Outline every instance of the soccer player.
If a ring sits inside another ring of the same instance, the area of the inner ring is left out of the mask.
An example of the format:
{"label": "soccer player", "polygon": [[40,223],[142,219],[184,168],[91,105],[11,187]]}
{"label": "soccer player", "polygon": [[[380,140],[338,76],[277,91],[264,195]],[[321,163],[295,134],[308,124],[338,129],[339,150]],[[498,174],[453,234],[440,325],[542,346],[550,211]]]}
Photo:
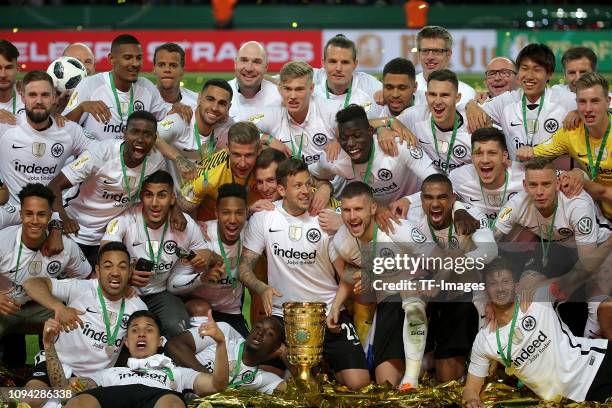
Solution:
{"label": "soccer player", "polygon": [[[612,186],[612,157],[609,153],[612,149],[612,137],[610,137],[612,118],[608,111],[608,107],[612,99],[608,93],[608,81],[600,73],[588,73],[581,76],[576,82],[576,99],[581,123],[579,127],[573,130],[563,129],[559,130],[546,142],[535,147],[524,147],[518,150],[518,159],[527,160],[535,156],[552,158],[567,154],[586,172],[576,169],[562,175],[562,189],[567,195],[574,196],[579,192],[585,180],[593,181],[607,187]],[[608,219],[612,219],[612,205],[609,201],[599,200],[604,214]]]}
{"label": "soccer player", "polygon": [[0,113],[1,117],[5,117],[5,113],[15,115],[21,112],[25,108],[21,97],[16,89],[16,84],[19,67],[17,60],[19,56],[19,52],[15,46],[10,42],[6,40],[0,40]]}
{"label": "soccer player", "polygon": [[274,206],[273,202],[282,198],[278,192],[277,185],[276,172],[279,164],[288,159],[283,153],[275,149],[264,149],[258,156],[255,165],[254,171],[255,185],[255,190],[261,198],[248,209],[252,213],[263,210],[273,210]]}
{"label": "soccer player", "polygon": [[[452,51],[453,41],[451,35],[445,28],[438,26],[426,26],[417,33],[417,47],[420,59],[421,66],[423,71],[416,76],[417,89],[427,89],[427,78],[431,72],[441,69],[445,69],[449,67]],[[463,105],[475,97],[475,92],[472,87],[463,82],[459,81],[458,86],[458,92],[461,96],[460,103]]]}
{"label": "soccer player", "polygon": [[563,67],[564,73],[565,84],[558,84],[551,87],[554,89],[559,88],[574,93],[577,91],[576,82],[582,75],[593,72],[596,72],[597,60],[597,56],[591,48],[580,46],[576,46],[566,50],[562,56],[561,62]]}
{"label": "soccer player", "polygon": [[[173,180],[169,173],[159,170],[145,178],[140,191],[141,205],[134,206],[109,222],[101,242],[101,247],[111,241],[123,242],[130,250],[131,259],[137,261],[132,281],[142,299],[151,311],[157,315],[164,323],[161,331],[164,336],[171,337],[183,331],[188,325],[188,316],[183,301],[166,290],[171,274],[192,274],[193,268],[208,267],[211,253],[207,251],[200,229],[192,219],[188,218],[185,231],[176,231],[169,228],[170,220],[170,209],[175,203]],[[179,257],[179,248],[189,252],[194,251],[194,258],[190,259],[190,265],[181,263]],[[203,278],[190,281],[184,279],[180,284],[194,286],[200,284],[206,274],[201,274]],[[149,261],[148,265],[139,265],[142,259]]]}
{"label": "soccer player", "polygon": [[161,96],[167,105],[169,111],[174,103],[179,102],[188,106],[195,111],[198,101],[198,94],[181,86],[180,84],[184,74],[185,60],[185,51],[178,44],[172,43],[166,43],[157,47],[154,52],[153,61],[154,66],[153,73],[156,79],[157,88]]}
{"label": "soccer player", "polygon": [[[272,315],[282,321],[282,306],[282,302],[319,301],[326,303],[329,309],[338,288],[333,265],[340,262],[330,244],[330,236],[320,229],[318,218],[307,214],[312,196],[312,181],[305,162],[295,159],[290,159],[279,165],[277,172],[278,188],[283,200],[276,204],[276,210],[258,212],[252,216],[245,232],[244,247],[239,268],[239,278],[245,286],[262,297],[266,315]],[[354,328],[346,311],[342,311],[337,322],[345,329],[339,333],[326,332],[323,352],[339,382],[354,390],[359,389],[369,383],[369,375],[364,354]],[[266,250],[268,267],[268,284],[261,281],[253,274],[253,269],[264,250]]]}
{"label": "soccer player", "polygon": [[440,69],[430,73],[427,80],[426,105],[418,105],[405,110],[398,118],[413,134],[418,135],[421,147],[433,161],[433,165],[440,171],[447,174],[464,165],[471,162],[470,135],[464,109],[457,109],[456,105],[462,97],[458,92],[458,80],[454,72],[446,69]]}
{"label": "soccer player", "polygon": [[508,91],[513,91],[517,89],[518,85],[516,67],[513,61],[505,57],[494,57],[486,66],[484,83],[487,88],[487,92],[484,99],[487,100]]}
{"label": "soccer player", "polygon": [[[229,374],[226,345],[223,333],[213,321],[198,333],[202,336],[210,336],[215,343],[216,349],[215,357],[216,369],[213,374],[176,366],[171,359],[161,354],[157,354],[163,339],[160,333],[162,325],[157,316],[148,311],[138,311],[133,313],[127,321],[127,333],[125,344],[130,354],[126,367],[117,367],[100,370],[86,377],[78,377],[74,381],[84,383],[86,390],[68,401],[66,406],[70,408],[109,407],[133,407],[137,405],[148,408],[163,406],[180,407],[185,406],[180,393],[186,389],[192,389],[198,396],[202,396],[222,391],[227,387]],[[43,342],[47,358],[47,370],[53,386],[60,388],[68,388],[69,382],[62,367],[63,362],[58,356],[53,340],[60,331],[56,321],[48,320],[45,326]]]}
{"label": "soccer player", "polygon": [[62,54],[64,56],[72,57],[78,60],[85,66],[86,70],[87,76],[95,75],[95,58],[92,51],[87,45],[80,43],[72,43],[65,48]]}
{"label": "soccer player", "polygon": [[[129,116],[123,140],[110,139],[99,143],[86,150],[71,163],[65,166],[48,185],[57,197],[53,209],[59,213],[65,233],[74,234],[74,239],[79,245],[92,265],[96,264],[95,260],[99,247],[99,243],[108,222],[128,208],[138,198],[143,181],[147,176],[164,167],[165,163],[160,153],[152,150],[156,137],[157,121],[151,113],[144,111],[136,111]],[[67,202],[66,208],[62,204],[61,196],[62,191],[80,183],[79,194]],[[182,219],[177,207],[175,214]]]}
{"label": "soccer player", "polygon": [[217,254],[217,258],[222,258],[220,265],[223,270],[221,279],[213,281],[206,280],[201,285],[184,286],[174,280],[185,277],[178,274],[171,277],[168,283],[168,287],[171,292],[185,296],[189,299],[184,304],[191,318],[189,323],[195,327],[200,326],[202,319],[206,319],[209,310],[213,310],[213,316],[217,322],[226,322],[244,337],[248,336],[248,327],[242,313],[243,285],[238,279],[238,266],[243,248],[243,229],[247,221],[247,193],[243,185],[232,183],[219,186],[215,215],[217,219],[206,222],[208,239],[203,247]]}
{"label": "soccer player", "polygon": [[[518,80],[522,89],[501,94],[485,104],[482,109],[478,107],[475,101],[470,101],[466,106],[466,110],[470,124],[470,128],[474,130],[490,120],[502,128],[506,138],[510,159],[515,160],[519,148],[523,146],[533,146],[543,143],[562,126],[563,121],[568,113],[576,108],[575,102],[563,96],[564,92],[556,91],[546,87],[554,72],[555,66],[555,55],[547,45],[534,43],[526,46],[519,53],[516,60],[518,71]],[[481,114],[485,116],[485,120],[472,120],[472,116]]]}
{"label": "soccer player", "polygon": [[56,97],[52,79],[45,71],[30,71],[23,77],[23,98],[25,105],[25,115],[21,114],[17,115],[15,125],[0,124],[0,140],[4,146],[0,150],[0,176],[10,193],[9,204],[0,209],[0,228],[19,223],[19,206],[17,195],[26,184],[33,182],[47,184],[56,176],[69,158],[78,155],[95,144],[90,135],[77,124],[68,121],[61,128],[50,114]]}
{"label": "soccer player", "polygon": [[228,82],[233,90],[232,103],[229,114],[234,121],[248,121],[255,122],[264,117],[268,109],[281,107],[281,98],[276,84],[264,78],[267,71],[268,61],[266,51],[261,43],[254,41],[248,41],[242,45],[238,51],[234,65],[236,77]]}
{"label": "soccer player", "polygon": [[340,33],[329,40],[324,47],[323,68],[317,69],[314,73],[313,82],[315,86],[314,94],[326,100],[335,112],[347,107],[351,104],[357,104],[363,106],[370,119],[380,116],[380,108],[374,101],[374,94],[381,89],[381,83],[371,75],[361,72],[354,72],[358,65],[356,44]]}
{"label": "soccer player", "polygon": [[[224,334],[227,343],[228,359],[232,364],[233,368],[229,374],[229,381],[228,388],[251,390],[271,394],[275,391],[284,391],[286,387],[285,380],[273,373],[259,369],[260,364],[279,356],[289,366],[286,354],[288,349],[284,345],[284,330],[278,320],[272,317],[266,317],[253,325],[253,329],[244,336],[227,323],[219,322],[218,327]],[[216,346],[211,340],[200,335],[201,326],[192,328],[173,338],[166,344],[165,349],[169,356],[180,365],[199,371],[207,371],[214,372],[216,364],[215,359]]]}
{"label": "soccer player", "polygon": [[502,259],[497,259],[485,267],[483,272],[486,292],[495,312],[495,334],[487,327],[481,329],[477,335],[472,348],[470,363],[463,398],[468,408],[485,408],[479,395],[488,373],[490,362],[496,361],[504,365],[508,374],[515,375],[531,390],[543,400],[560,400],[562,396],[575,401],[605,401],[612,393],[612,353],[606,340],[575,337],[564,323],[560,321],[552,305],[559,296],[559,286],[554,282],[536,290],[532,301],[519,298],[512,264]]}
{"label": "soccer player", "polygon": [[[68,279],[60,280],[43,277],[34,277],[24,283],[25,290],[31,298],[50,311],[51,318],[55,315],[56,324],[65,332],[59,334],[55,343],[55,350],[63,365],[67,377],[87,377],[101,370],[113,367],[118,358],[127,330],[127,321],[135,311],[146,310],[146,305],[139,298],[129,294],[129,285],[131,273],[129,252],[122,243],[112,242],[101,248],[98,263],[95,267],[98,278],[89,280]],[[46,363],[45,352],[39,352],[35,358],[35,365],[25,388],[42,389],[53,386],[53,370]],[[43,331],[43,339],[48,335]]]}
{"label": "soccer player", "polygon": [[62,236],[64,249],[58,255],[44,256],[40,250],[46,238],[49,221],[51,220],[51,206],[55,197],[49,189],[41,184],[36,184],[27,184],[18,194],[21,205],[20,216],[21,225],[11,226],[0,231],[0,238],[4,243],[0,250],[0,280],[8,290],[0,293],[0,338],[7,332],[37,333],[46,319],[50,317],[48,312],[39,304],[32,302],[22,287],[26,281],[36,276],[47,276],[54,280],[69,277],[87,278],[91,272],[91,268],[76,244],[68,237]]}
{"label": "soccer player", "polygon": [[409,107],[426,103],[425,94],[422,90],[417,89],[415,77],[415,68],[412,62],[404,58],[395,58],[386,63],[383,69],[383,91],[382,93],[384,106],[380,116],[387,117],[396,117]]}

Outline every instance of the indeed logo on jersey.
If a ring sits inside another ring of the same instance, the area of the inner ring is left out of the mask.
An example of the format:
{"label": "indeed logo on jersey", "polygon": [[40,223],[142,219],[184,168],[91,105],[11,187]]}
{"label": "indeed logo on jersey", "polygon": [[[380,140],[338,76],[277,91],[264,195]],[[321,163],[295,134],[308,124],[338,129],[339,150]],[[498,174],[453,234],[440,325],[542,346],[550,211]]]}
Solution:
{"label": "indeed logo on jersey", "polygon": [[[82,334],[88,337],[97,342],[99,342],[106,346],[107,343],[107,335],[105,331],[97,331],[92,327],[90,322],[86,322],[84,327],[82,330]],[[123,342],[123,337],[115,339],[115,347],[120,348]]]}
{"label": "indeed logo on jersey", "polygon": [[522,364],[528,361],[530,363],[534,361],[539,357],[540,353],[543,353],[547,347],[551,344],[551,341],[545,333],[541,329],[535,339],[530,343],[526,346],[522,348],[520,353],[518,357],[513,360],[513,364],[518,368]]}
{"label": "indeed logo on jersey", "polygon": [[111,192],[104,190],[103,190],[102,194],[102,198],[106,200],[116,201],[113,205],[115,207],[122,207],[128,205],[129,201],[129,199],[127,195],[122,192],[118,193]]}
{"label": "indeed logo on jersey", "polygon": [[398,186],[396,182],[395,181],[390,184],[390,185],[382,187],[373,187],[372,190],[374,195],[382,195],[393,192],[393,191],[397,190]]}
{"label": "indeed logo on jersey", "polygon": [[30,164],[22,164],[18,159],[13,161],[15,171],[20,172],[26,174],[54,175],[57,169],[57,165],[51,166],[40,166],[34,163]]}
{"label": "indeed logo on jersey", "polygon": [[118,124],[113,124],[109,122],[107,122],[103,128],[103,132],[108,133],[116,133],[114,134],[120,133],[123,138],[123,135],[127,129],[127,124],[123,122]]}
{"label": "indeed logo on jersey", "polygon": [[286,259],[288,264],[313,264],[316,257],[317,250],[310,252],[301,252],[293,248],[285,249],[281,247],[277,242],[273,244],[274,255],[279,256]]}

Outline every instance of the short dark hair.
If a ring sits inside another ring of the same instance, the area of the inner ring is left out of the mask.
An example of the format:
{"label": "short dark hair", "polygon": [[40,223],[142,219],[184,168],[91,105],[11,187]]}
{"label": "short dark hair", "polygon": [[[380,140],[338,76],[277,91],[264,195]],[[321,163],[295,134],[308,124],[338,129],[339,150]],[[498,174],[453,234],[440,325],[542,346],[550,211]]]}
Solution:
{"label": "short dark hair", "polygon": [[250,144],[259,143],[260,136],[258,128],[254,124],[250,122],[237,122],[230,127],[228,131],[228,145],[233,142],[234,143],[246,145]]}
{"label": "short dark hair", "polygon": [[212,78],[214,79],[210,79],[205,82],[202,88],[202,92],[206,90],[208,87],[213,86],[220,88],[227,91],[229,94],[229,99],[230,103],[233,97],[233,90],[229,83],[225,80],[217,78]]}
{"label": "short dark hair", "polygon": [[342,125],[348,122],[357,122],[366,126],[369,126],[369,122],[365,110],[362,106],[355,104],[350,104],[345,108],[341,110],[336,113],[336,119],[338,126]]}
{"label": "short dark hair", "polygon": [[127,119],[126,126],[126,130],[129,126],[131,121],[135,120],[140,119],[153,123],[155,131],[157,130],[157,120],[155,116],[151,113],[147,111],[143,110],[138,110],[140,111],[135,111],[131,114],[129,116]]}
{"label": "short dark hair", "polygon": [[277,183],[287,188],[287,180],[289,176],[293,176],[302,172],[308,172],[308,167],[306,163],[302,160],[293,158],[289,158],[279,164],[276,175]]}
{"label": "short dark hair", "polygon": [[583,58],[587,58],[591,65],[592,70],[596,72],[597,61],[597,57],[595,53],[591,48],[582,46],[575,46],[577,47],[572,47],[565,51],[561,58],[561,62],[564,69],[565,70],[567,63],[571,61],[576,60]]}
{"label": "short dark hair", "polygon": [[374,200],[373,192],[371,187],[367,184],[361,181],[356,181],[348,184],[342,191],[341,195],[341,199],[349,199],[364,195],[368,196],[370,199]]}
{"label": "short dark hair", "polygon": [[580,76],[580,77],[576,82],[576,94],[580,90],[591,88],[595,86],[601,86],[604,94],[606,97],[608,94],[609,85],[607,80],[604,76],[599,73],[595,72],[590,72]]}
{"label": "short dark hair", "polygon": [[106,252],[121,252],[125,254],[129,264],[130,258],[130,254],[128,251],[126,245],[119,241],[111,241],[103,245],[99,250],[97,261],[97,263],[99,266],[103,256]]}
{"label": "short dark hair", "polygon": [[153,60],[153,64],[156,64],[157,53],[162,50],[171,53],[178,53],[180,57],[180,65],[183,69],[185,65],[185,53],[184,49],[177,44],[169,42],[161,45],[156,48],[154,52]]}
{"label": "short dark hair", "polygon": [[507,270],[511,272],[514,280],[516,275],[516,271],[514,265],[506,258],[499,256],[484,266],[482,273],[483,281],[486,281],[487,277],[491,274],[495,272],[503,270]]}
{"label": "short dark hair", "polygon": [[487,127],[478,129],[472,133],[471,138],[471,144],[473,149],[475,143],[480,142],[495,141],[499,143],[503,151],[507,151],[507,145],[506,140],[504,134],[500,129],[493,127]]}
{"label": "short dark hair", "polygon": [[421,187],[421,191],[423,191],[425,185],[435,183],[439,183],[446,184],[449,188],[452,193],[453,189],[452,183],[448,177],[444,174],[438,173],[434,173],[425,178],[425,179],[422,183]]}
{"label": "short dark hair", "polygon": [[152,319],[158,327],[159,333],[161,333],[162,327],[162,323],[158,316],[152,312],[148,310],[137,310],[131,314],[127,322],[127,328],[129,328],[133,321],[138,318],[145,317]]}
{"label": "short dark hair", "polygon": [[529,170],[537,170],[550,169],[554,171],[556,170],[550,159],[543,157],[535,157],[525,163],[524,167],[525,173]]}
{"label": "short dark hair", "polygon": [[279,334],[279,343],[281,343],[285,342],[285,331],[282,325],[279,320],[271,316],[267,316],[262,319],[262,323],[265,322],[269,322],[278,330]]}
{"label": "short dark hair", "polygon": [[427,79],[427,84],[435,80],[435,81],[450,82],[453,86],[456,91],[458,91],[458,80],[457,76],[453,71],[446,69],[440,69],[430,73]]}
{"label": "short dark hair", "polygon": [[23,78],[22,83],[24,89],[30,83],[36,81],[45,81],[49,83],[54,90],[55,88],[54,82],[52,78],[47,72],[38,70],[34,70],[25,74]]}
{"label": "short dark hair", "polygon": [[255,169],[264,169],[269,167],[273,163],[281,164],[283,161],[287,159],[286,155],[282,152],[276,149],[272,148],[267,148],[262,151],[259,155],[256,160]]}
{"label": "short dark hair", "polygon": [[17,60],[19,56],[19,52],[17,48],[11,42],[1,38],[0,43],[0,55],[2,55],[6,60],[11,61],[15,61]]}
{"label": "short dark hair", "polygon": [[50,207],[52,207],[55,199],[54,193],[46,186],[40,183],[27,183],[21,190],[18,194],[18,198],[22,206],[26,198],[31,197],[38,197],[44,199],[48,201]]}
{"label": "short dark hair", "polygon": [[327,55],[327,51],[329,46],[333,46],[346,49],[350,49],[352,54],[353,61],[357,60],[357,49],[355,43],[342,34],[338,34],[328,40],[324,48],[324,54],[323,58],[326,59]]}
{"label": "short dark hair", "polygon": [[244,201],[245,205],[247,204],[247,192],[244,186],[237,183],[225,183],[218,188],[217,207],[222,198],[234,197],[240,199]]}
{"label": "short dark hair", "polygon": [[122,34],[114,38],[111,44],[111,52],[115,52],[119,46],[127,44],[139,45],[140,46],[141,45],[137,38],[132,35],[128,34]]}
{"label": "short dark hair", "polygon": [[383,69],[383,81],[385,75],[388,74],[407,75],[411,80],[415,80],[416,76],[415,66],[412,62],[405,58],[398,57],[393,59],[386,63]]}
{"label": "short dark hair", "polygon": [[452,37],[450,33],[446,28],[439,26],[424,26],[417,34],[417,47],[420,48],[420,43],[422,39],[440,39],[444,40],[446,49],[449,50],[453,47],[453,41]]}
{"label": "short dark hair", "polygon": [[548,73],[554,73],[555,69],[556,61],[554,53],[547,45],[540,43],[531,43],[524,47],[519,53],[516,59],[516,65],[519,70],[521,65],[525,59],[529,59],[539,65],[544,67]]}
{"label": "short dark hair", "polygon": [[[171,175],[166,171],[162,170],[158,170],[146,177],[142,184],[144,188],[144,184],[168,184],[173,190],[174,185],[174,181]],[[145,189],[143,188],[141,191]]]}

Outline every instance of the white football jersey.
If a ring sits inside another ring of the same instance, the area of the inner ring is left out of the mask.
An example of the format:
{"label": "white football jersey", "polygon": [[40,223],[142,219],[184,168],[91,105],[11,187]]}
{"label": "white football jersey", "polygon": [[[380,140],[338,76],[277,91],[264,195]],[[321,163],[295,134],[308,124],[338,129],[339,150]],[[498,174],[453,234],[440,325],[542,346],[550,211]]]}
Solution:
{"label": "white football jersey", "polygon": [[[382,91],[382,83],[377,79],[371,75],[364,72],[354,71],[352,75],[351,89],[353,90],[358,89],[362,91],[367,95],[371,97],[378,91]],[[313,81],[315,88],[323,91],[323,96],[325,96],[325,90],[327,79],[327,71],[323,68],[315,68]],[[337,96],[343,99],[344,95]]]}
{"label": "white football jersey", "polygon": [[[243,292],[243,285],[238,279],[238,274],[239,256],[242,251],[242,244],[244,237],[244,228],[240,237],[240,241],[230,245],[223,243],[225,254],[228,260],[232,277],[224,275],[222,279],[215,283],[207,282],[190,292],[190,296],[204,299],[210,303],[213,310],[220,312],[232,314],[241,314],[242,304],[241,300]],[[205,222],[210,240],[205,242],[205,247],[219,255],[221,255],[219,244],[218,224],[217,219]],[[232,287],[235,281],[236,287]]]}
{"label": "white football jersey", "polygon": [[[427,101],[424,92],[418,90],[414,92],[413,97],[412,103],[396,116],[399,120],[399,116],[405,112],[412,107],[417,106],[423,105],[427,105]],[[381,118],[394,116],[390,111],[388,105],[383,105],[380,114]]]}
{"label": "white football jersey", "polygon": [[235,78],[229,81],[229,83],[233,90],[233,95],[229,115],[234,121],[246,121],[255,122],[259,119],[263,118],[269,109],[274,109],[282,107],[282,99],[279,93],[277,85],[265,79],[262,81],[260,89],[253,98],[246,98],[238,91],[239,84]]}
{"label": "white football jersey", "polygon": [[[229,366],[230,382],[237,363],[241,365],[235,381],[248,380],[238,386],[239,389],[246,389],[271,394],[283,380],[277,375],[268,371],[260,370],[256,367],[249,366],[238,360],[240,346],[245,340],[237,331],[228,324],[224,322],[217,322],[218,326],[224,334],[226,344]],[[188,330],[192,336],[196,345],[195,355],[197,360],[212,373],[215,367],[216,342],[208,336],[202,338],[199,334],[199,327],[193,327]],[[253,379],[248,382],[249,376]]]}
{"label": "white football jersey", "polygon": [[[198,98],[199,94],[184,87],[180,87],[179,90],[180,94],[180,98],[178,102],[179,102],[190,107],[195,111],[197,107],[198,103]],[[173,103],[166,102],[164,101],[167,111],[171,111]]]}
{"label": "white football jersey", "polygon": [[[544,400],[557,400],[563,397],[576,401],[584,401],[589,388],[602,362],[609,342],[604,339],[590,339],[574,336],[567,326],[563,323],[552,306],[547,286],[536,291],[534,299],[525,313],[519,307],[511,348],[512,367],[516,370],[516,376],[531,390]],[[487,326],[479,331],[473,344],[468,372],[482,378],[487,377],[490,362],[497,361],[503,365],[497,346],[496,333]],[[502,351],[506,356],[511,322],[499,328]]]}
{"label": "white football jersey", "polygon": [[[71,373],[77,376],[89,377],[102,370],[113,366],[119,355],[126,333],[128,320],[132,313],[139,310],[147,310],[145,303],[138,297],[133,297],[125,300],[124,315],[121,320],[114,346],[114,354],[110,357],[106,354],[107,334],[101,306],[98,295],[99,280],[95,279],[86,280],[70,279],[61,280],[51,279],[53,296],[64,302],[68,306],[86,313],[80,316],[84,324],[84,328],[79,328],[67,333],[61,332],[55,344],[56,349],[67,376],[71,377]],[[122,300],[112,301],[105,299],[106,308],[110,318],[111,330],[115,329]]]}
{"label": "white football jersey", "polygon": [[[458,105],[462,104],[463,105],[476,97],[476,93],[474,89],[469,85],[461,81],[458,81],[458,92],[462,95]],[[426,92],[428,88],[427,87],[427,81],[424,77],[422,72],[416,75],[417,89],[421,91]]]}
{"label": "white football jersey", "polygon": [[[388,156],[379,147],[376,134],[373,145],[375,149],[371,170],[367,183],[372,187],[375,200],[379,203],[387,205],[391,202],[420,190],[422,181],[428,176],[436,172],[430,158],[418,147],[410,147],[405,143],[400,145],[397,138],[399,154],[397,157]],[[353,164],[347,153],[341,150],[337,159],[329,163],[324,152],[319,162],[308,166],[311,173],[315,178],[331,180],[335,175],[345,178],[348,183],[355,181],[364,181],[367,163]]]}
{"label": "white football jersey", "polygon": [[147,156],[146,166],[142,179],[140,174],[144,163],[134,168],[126,167],[127,183],[131,189],[126,190],[122,169],[120,155],[120,148],[124,141],[111,139],[98,143],[82,153],[77,159],[63,168],[62,172],[73,185],[80,184],[78,195],[72,199],[68,200],[65,209],[69,217],[76,220],[80,227],[78,234],[74,236],[74,240],[84,245],[98,245],[108,222],[131,206],[130,197],[138,200],[137,194],[140,186],[145,178],[156,171],[164,168],[165,164],[163,156],[153,148]]}
{"label": "white football jersey", "polygon": [[244,235],[244,247],[258,254],[266,252],[268,271],[268,284],[278,290],[283,296],[273,298],[273,315],[283,316],[282,306],[283,302],[311,302],[316,301],[325,302],[329,308],[335,296],[338,286],[333,265],[337,255],[330,244],[330,236],[320,228],[318,217],[311,217],[308,212],[296,217],[289,214],[282,208],[282,201],[275,203],[276,209],[272,211],[263,211],[255,213],[250,219]]}
{"label": "white football jersey", "polygon": [[192,369],[173,365],[167,368],[171,369],[173,380],[166,371],[157,368],[133,369],[126,367],[118,367],[106,368],[89,376],[98,386],[102,387],[128,385],[135,385],[139,384],[151,387],[180,392],[187,389],[193,389],[196,378],[200,373]]}
{"label": "white football jersey", "polygon": [[[434,166],[440,171],[446,170],[447,154],[451,148],[450,143],[453,129],[440,129],[436,123],[435,128],[436,135],[438,148],[436,150],[436,141],[432,132],[431,120],[432,116],[427,105],[419,105],[404,110],[397,118],[419,139],[419,145],[428,155],[433,161]],[[468,124],[466,118],[465,111],[463,106],[458,106],[456,111],[459,115],[457,132],[448,163],[449,173],[466,164],[471,163],[471,134],[467,129]]]}
{"label": "white football jersey", "polygon": [[289,147],[295,156],[301,151],[301,157],[308,164],[318,162],[328,143],[335,139],[337,126],[335,118],[336,110],[322,99],[317,97],[311,97],[309,104],[309,109],[305,121],[301,124],[296,123],[290,116],[285,107],[268,109],[264,116],[253,122],[262,133],[269,134]]}
{"label": "white football jersey", "polygon": [[[504,234],[508,234],[516,224],[540,237],[572,248],[576,244],[599,244],[605,241],[610,235],[610,226],[606,224],[602,228],[599,223],[605,223],[605,219],[596,213],[596,208],[591,197],[584,191],[574,198],[567,198],[562,192],[557,192],[558,207],[553,221],[553,216],[544,218],[535,207],[533,202],[526,192],[520,192],[510,199],[500,210],[495,228]],[[550,227],[553,222],[553,228],[550,240],[547,234]]]}
{"label": "white football jersey", "polygon": [[348,105],[355,104],[363,107],[369,120],[380,117],[382,107],[375,102],[373,97],[362,90],[358,88],[352,90],[349,98],[347,102],[348,93],[337,95],[327,92],[324,84],[323,87],[317,87],[314,92],[315,96],[320,98],[328,103],[330,107],[337,112],[343,109]]}
{"label": "white football jersey", "polygon": [[0,248],[0,282],[0,287],[12,287],[9,297],[19,304],[23,304],[32,299],[23,291],[22,283],[32,277],[48,277],[54,280],[68,277],[73,278],[85,279],[91,274],[91,267],[76,243],[66,236],[62,236],[64,250],[58,254],[50,257],[43,256],[39,250],[32,250],[21,242],[22,225],[14,225],[0,231],[0,242],[4,243]]}
{"label": "white football jersey", "polygon": [[539,103],[532,103],[527,100],[526,113],[529,131],[531,127],[537,127],[536,132],[527,138],[523,122],[522,105],[523,90],[509,91],[495,97],[483,104],[482,108],[489,116],[494,123],[500,126],[505,135],[510,158],[515,161],[518,148],[529,145],[534,146],[545,142],[558,130],[563,127],[563,121],[568,113],[576,108],[575,98],[568,98],[566,92],[551,88],[545,90],[544,103],[538,118]]}
{"label": "white football jersey", "polygon": [[466,165],[450,173],[449,178],[452,183],[454,191],[462,202],[469,206],[475,207],[485,214],[489,220],[491,224],[496,220],[500,209],[508,200],[518,193],[524,191],[523,185],[524,173],[523,166],[517,162],[512,162],[511,166],[507,168],[508,177],[507,186],[503,185],[496,190],[490,190],[481,185],[479,176],[473,164]]}
{"label": "white football jersey", "polygon": [[[556,84],[551,87],[551,90],[553,90],[560,93],[565,93],[565,94],[564,98],[573,100],[576,98],[576,94],[570,90],[569,86],[566,84]],[[610,108],[612,108],[612,99],[610,103]],[[609,96],[612,96],[612,93],[609,93]]]}
{"label": "white football jersey", "polygon": [[25,107],[21,97],[20,93],[15,90],[15,86],[13,89],[14,95],[6,102],[0,102],[0,110],[5,110],[12,114],[17,115],[25,111]]}
{"label": "white football jersey", "polygon": [[[97,140],[122,139],[127,127],[127,120],[129,113],[130,91],[124,92],[117,89],[117,93],[121,109],[122,117],[118,112],[116,100],[111,88],[109,72],[103,72],[84,78],[74,90],[63,114],[65,116],[73,110],[81,103],[85,101],[102,101],[108,106],[112,117],[110,121],[105,123],[98,122],[90,113],[83,113],[79,121],[83,127],[94,135]],[[168,105],[162,98],[154,84],[146,78],[140,76],[137,81],[131,85],[133,93],[133,111],[145,110],[153,114],[160,121],[169,111]]]}
{"label": "white football jersey", "polygon": [[[173,230],[169,224],[164,234],[164,225],[156,229],[147,228],[150,242],[145,231],[145,224],[142,203],[125,211],[120,215],[109,222],[102,240],[123,242],[127,247],[133,261],[143,258],[154,262],[153,275],[146,286],[137,289],[140,295],[148,295],[162,292],[166,290],[166,284],[170,274],[175,273],[177,269],[187,269],[190,274],[192,270],[191,265],[182,263],[176,256],[177,246],[187,250],[197,250],[206,248],[200,229],[192,218],[187,217],[187,225],[184,231]],[[152,250],[155,260],[150,256]]]}
{"label": "white football jersey", "polygon": [[0,124],[0,142],[4,147],[0,149],[0,178],[6,185],[10,193],[9,203],[19,207],[19,200],[17,195],[27,183],[40,183],[47,185],[61,170],[69,157],[78,155],[95,143],[93,139],[84,129],[74,122],[67,121],[63,127],[59,127],[53,119],[50,127],[42,131],[38,131],[32,128],[27,121],[26,113],[17,115],[17,125],[10,125]]}

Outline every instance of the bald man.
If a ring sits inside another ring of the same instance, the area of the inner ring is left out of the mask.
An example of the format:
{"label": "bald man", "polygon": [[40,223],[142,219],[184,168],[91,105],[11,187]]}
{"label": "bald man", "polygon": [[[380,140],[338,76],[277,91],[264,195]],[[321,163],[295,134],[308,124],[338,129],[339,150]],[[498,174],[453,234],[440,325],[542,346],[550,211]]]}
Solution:
{"label": "bald man", "polygon": [[75,58],[81,62],[85,66],[86,70],[88,76],[95,74],[95,58],[91,50],[87,45],[80,43],[73,43],[64,49],[62,56],[67,56]]}
{"label": "bald man", "polygon": [[480,103],[482,103],[507,91],[517,90],[518,85],[515,65],[513,61],[505,57],[495,57],[486,66],[484,83],[487,88],[487,92],[478,92],[476,100]]}
{"label": "bald man", "polygon": [[238,51],[235,63],[235,78],[229,82],[233,90],[232,104],[229,112],[231,117],[236,121],[250,121],[255,123],[263,118],[267,107],[281,107],[281,98],[276,85],[270,81],[264,79],[268,65],[268,60],[266,52],[263,46],[259,42],[253,41],[249,41],[242,45]]}

